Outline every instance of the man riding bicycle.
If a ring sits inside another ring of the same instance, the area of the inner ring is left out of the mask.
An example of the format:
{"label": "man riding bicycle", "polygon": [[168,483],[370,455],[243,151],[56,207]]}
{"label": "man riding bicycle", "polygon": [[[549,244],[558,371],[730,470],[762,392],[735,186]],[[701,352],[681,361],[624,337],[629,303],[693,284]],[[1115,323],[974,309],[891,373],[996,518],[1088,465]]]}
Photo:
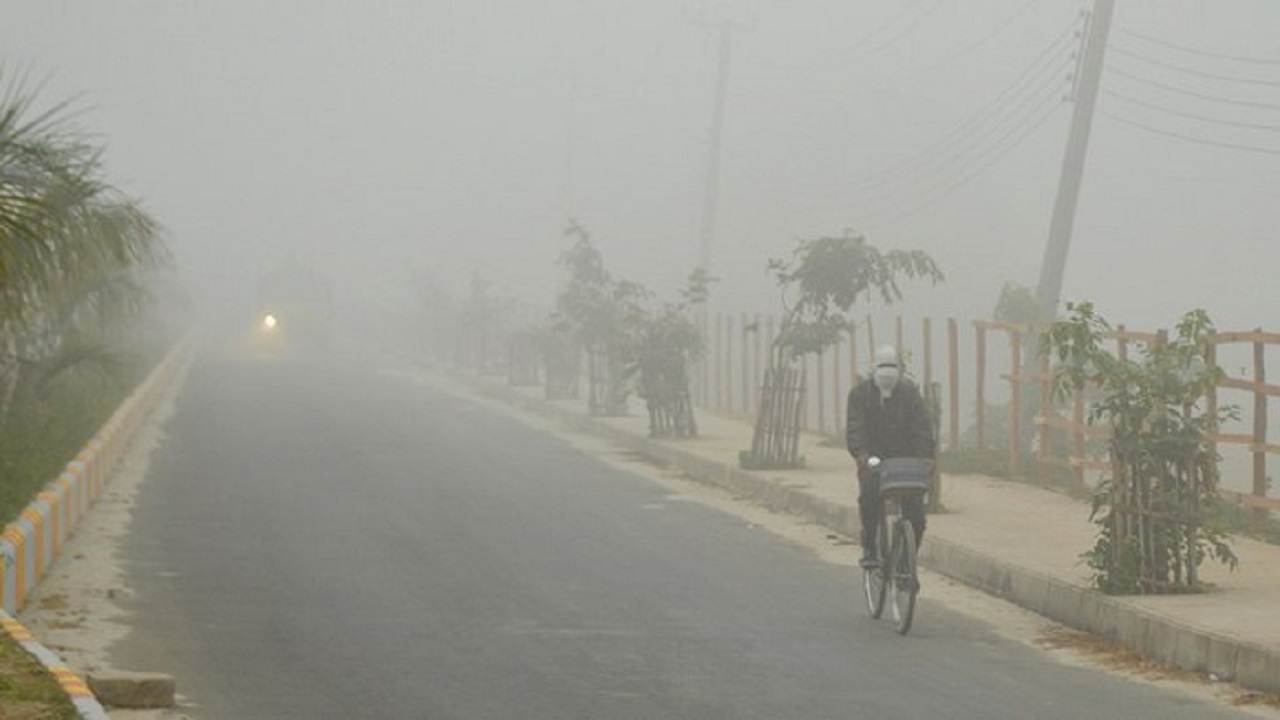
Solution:
{"label": "man riding bicycle", "polygon": [[[930,417],[919,388],[903,376],[901,359],[895,347],[883,346],[876,350],[874,366],[871,376],[857,384],[847,395],[847,449],[857,464],[859,487],[859,505],[861,524],[862,564],[869,567],[877,562],[876,533],[883,511],[877,476],[869,464],[870,458],[912,457],[935,459],[936,440]],[[915,529],[916,546],[920,547],[926,523],[923,497],[904,500],[903,510]]]}

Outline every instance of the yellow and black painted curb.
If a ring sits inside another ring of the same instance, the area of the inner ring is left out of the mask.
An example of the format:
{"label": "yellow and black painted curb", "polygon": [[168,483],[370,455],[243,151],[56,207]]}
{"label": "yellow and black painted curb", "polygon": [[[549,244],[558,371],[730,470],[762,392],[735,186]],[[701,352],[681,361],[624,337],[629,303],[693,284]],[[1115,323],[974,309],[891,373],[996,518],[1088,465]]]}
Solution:
{"label": "yellow and black painted curb", "polygon": [[0,610],[0,627],[24,649],[38,660],[55,679],[85,720],[108,720],[109,716],[93,694],[84,679],[73,670],[64,664],[59,657],[37,641],[29,630],[6,612]]}

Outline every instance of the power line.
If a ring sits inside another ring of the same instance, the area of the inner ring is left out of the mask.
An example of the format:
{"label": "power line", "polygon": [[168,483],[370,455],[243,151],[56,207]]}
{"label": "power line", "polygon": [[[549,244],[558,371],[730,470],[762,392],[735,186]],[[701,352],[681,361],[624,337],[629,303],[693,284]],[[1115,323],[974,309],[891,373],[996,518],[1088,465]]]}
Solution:
{"label": "power line", "polygon": [[[937,72],[945,73],[965,66],[960,60],[997,37],[1025,15],[1027,11],[1043,0],[1027,0],[983,36],[965,46],[944,55],[924,59],[918,64],[906,66],[879,79],[876,86],[899,86],[921,76]],[[1061,40],[1069,36],[1076,27],[1081,24],[1083,13],[1077,13],[1074,19],[1055,40]]]}
{"label": "power line", "polygon": [[[912,208],[929,203],[915,203],[912,198],[923,196],[938,199],[961,186],[1000,159],[1010,150],[1010,139],[1016,145],[1042,125],[1064,102],[1062,97],[1046,96],[1037,104],[1029,108],[1006,126],[998,127],[1000,134],[977,150],[941,165],[931,174],[910,186],[900,184],[896,187],[888,187],[864,197],[858,204],[868,207],[878,204]],[[905,202],[889,202],[892,197],[905,198]]]}
{"label": "power line", "polygon": [[915,169],[936,161],[939,156],[949,153],[968,135],[976,131],[994,116],[1009,117],[1008,106],[1018,104],[1018,99],[1022,97],[1023,102],[1019,107],[1025,106],[1028,92],[1030,97],[1035,97],[1050,83],[1063,81],[1068,58],[1062,41],[1070,37],[1072,30],[1077,23],[1073,23],[1034,58],[1011,84],[1007,86],[991,100],[954,129],[927,149],[900,165],[871,175],[852,184],[849,189],[863,188],[912,174]]}
{"label": "power line", "polygon": [[[846,65],[864,60],[892,46],[915,30],[922,22],[934,14],[941,4],[942,0],[933,0],[916,17],[910,17],[922,0],[907,0],[893,16],[875,31],[865,36],[856,44],[842,48],[824,57],[819,57],[793,65],[792,69],[812,69],[823,66]],[[907,24],[894,31],[899,22],[908,17]],[[885,37],[885,33],[894,33]]]}
{"label": "power line", "polygon": [[1216,118],[1170,108],[1154,103],[1127,96],[1104,88],[1102,92],[1108,96],[1124,102],[1144,107],[1168,114],[1210,123],[1242,128],[1272,132],[1280,132],[1280,124],[1274,123],[1254,123]]}
{"label": "power line", "polygon": [[1225,104],[1273,110],[1280,110],[1280,104],[1229,98],[1193,90],[1144,77],[1124,70],[1115,66],[1107,66],[1107,72],[1140,83],[1167,91],[1211,101]]}
{"label": "power line", "polygon": [[1027,0],[1016,9],[1014,13],[998,24],[985,35],[953,52],[948,54],[921,68],[917,72],[924,72],[945,64],[950,64],[983,46],[998,36],[1019,19],[1034,5],[1043,0]]}
{"label": "power line", "polygon": [[941,0],[935,0],[923,13],[915,18],[894,35],[865,52],[859,54],[856,59],[862,59],[883,51],[892,46],[910,34],[926,19],[933,15],[941,4]]}
{"label": "power line", "polygon": [[[869,44],[885,33],[890,31],[899,20],[905,17],[912,10],[912,6],[918,4],[922,0],[907,0],[900,8],[898,12],[876,30],[863,38],[860,44]],[[847,50],[855,49],[857,45],[845,48]]]}
{"label": "power line", "polygon": [[943,184],[926,200],[902,206],[895,212],[881,214],[874,222],[868,224],[869,228],[879,227],[896,221],[927,207],[934,205],[970,183],[978,176],[1005,157],[1050,120],[1065,103],[1061,101],[1043,105],[1044,111],[1038,115],[1034,121],[1023,125],[1021,131],[1015,135],[1012,129],[1001,138],[1001,142],[1013,137],[1012,141],[987,156],[983,161],[970,167],[969,171],[955,178],[948,184]]}
{"label": "power line", "polygon": [[1280,155],[1280,148],[1270,148],[1240,143],[1225,142],[1200,137],[1181,132],[1158,128],[1149,124],[1122,117],[1114,113],[1108,112],[1104,109],[1100,109],[1099,113],[1114,121],[1154,134],[1175,138],[1183,141],[1197,144],[1264,154]]}
{"label": "power line", "polygon": [[1120,31],[1124,34],[1147,43],[1171,49],[1190,54],[1222,60],[1280,67],[1280,59],[1271,59],[1218,53],[1189,47],[1173,43],[1121,27]]}
{"label": "power line", "polygon": [[[954,145],[927,157],[933,161],[934,167],[928,169],[929,174],[937,176],[955,165],[965,163],[968,156],[984,154],[987,139],[1004,131],[1006,136],[1017,129],[1018,124],[1034,113],[1028,111],[1050,104],[1060,104],[1063,100],[1063,87],[1066,82],[1065,76],[1054,77],[1050,74],[1027,94],[1010,110],[972,139],[967,145],[961,146]],[[870,191],[872,195],[886,195],[905,183],[888,180],[877,184]],[[1012,130],[1004,130],[1012,124]],[[858,187],[867,186],[861,182]]]}
{"label": "power line", "polygon": [[1149,57],[1113,44],[1110,49],[1114,53],[1169,70],[1204,78],[1246,84],[1274,87],[1280,87],[1280,81],[1225,75],[1188,68],[1161,60]]}

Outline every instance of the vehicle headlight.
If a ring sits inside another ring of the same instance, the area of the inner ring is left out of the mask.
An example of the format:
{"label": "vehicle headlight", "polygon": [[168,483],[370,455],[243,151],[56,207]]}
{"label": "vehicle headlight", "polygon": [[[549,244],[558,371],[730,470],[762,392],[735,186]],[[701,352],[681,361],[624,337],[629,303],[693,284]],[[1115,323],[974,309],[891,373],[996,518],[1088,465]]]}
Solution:
{"label": "vehicle headlight", "polygon": [[277,317],[272,314],[266,314],[263,319],[263,328],[268,331],[274,330],[278,323]]}

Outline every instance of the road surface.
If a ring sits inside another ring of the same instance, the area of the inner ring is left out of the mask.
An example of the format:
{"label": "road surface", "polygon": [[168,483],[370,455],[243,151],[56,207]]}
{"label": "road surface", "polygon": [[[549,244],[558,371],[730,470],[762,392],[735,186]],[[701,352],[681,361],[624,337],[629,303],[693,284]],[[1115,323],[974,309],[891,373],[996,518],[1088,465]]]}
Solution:
{"label": "road surface", "polygon": [[1002,632],[997,623],[948,608],[935,578],[927,579],[915,627],[906,639],[863,615],[855,570],[802,542],[788,541],[746,517],[700,501],[604,445],[593,449],[396,371],[351,363],[259,362],[220,357],[195,362],[138,494],[132,525],[121,544],[133,631],[111,649],[114,666],[172,672],[194,718],[761,718],[1228,718],[1243,713],[1201,697],[1067,664]]}

